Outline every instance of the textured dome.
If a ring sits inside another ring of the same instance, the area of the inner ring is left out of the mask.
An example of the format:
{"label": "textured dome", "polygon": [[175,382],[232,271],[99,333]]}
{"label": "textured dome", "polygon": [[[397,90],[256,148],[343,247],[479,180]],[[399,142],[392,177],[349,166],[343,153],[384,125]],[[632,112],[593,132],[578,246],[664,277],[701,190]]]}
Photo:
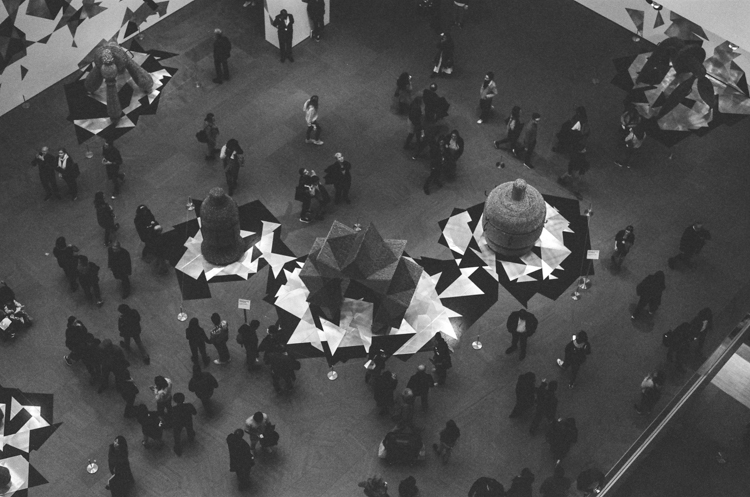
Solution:
{"label": "textured dome", "polygon": [[239,214],[236,202],[219,187],[211,188],[208,196],[201,205],[200,212],[202,237],[201,250],[202,254],[207,261],[213,264],[222,266],[230,264],[240,259],[246,250],[245,242],[240,238]]}
{"label": "textured dome", "polygon": [[496,252],[503,255],[512,256],[523,255],[529,251],[541,234],[544,225],[546,214],[546,206],[542,195],[533,187],[529,185],[522,179],[518,179],[513,182],[507,182],[496,187],[489,195],[485,203],[483,221],[483,226],[488,246]]}

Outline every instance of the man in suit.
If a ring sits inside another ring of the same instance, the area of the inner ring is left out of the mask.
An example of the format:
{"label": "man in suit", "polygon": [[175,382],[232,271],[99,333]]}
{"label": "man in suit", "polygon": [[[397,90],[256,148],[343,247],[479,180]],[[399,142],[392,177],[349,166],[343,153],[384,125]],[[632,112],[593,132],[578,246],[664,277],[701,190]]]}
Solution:
{"label": "man in suit", "polygon": [[293,63],[292,49],[293,29],[294,19],[292,15],[287,13],[286,9],[282,9],[279,15],[277,15],[275,19],[271,19],[271,24],[277,29],[279,40],[281,62],[284,63],[287,57]]}
{"label": "man in suit", "polygon": [[216,78],[212,81],[218,84],[222,84],[224,80],[229,80],[228,59],[230,58],[231,48],[231,43],[228,38],[223,35],[221,29],[214,29],[215,39],[213,47],[214,55],[214,61],[216,73]]}
{"label": "man in suit", "polygon": [[57,199],[61,198],[59,194],[55,177],[56,160],[54,156],[49,153],[49,149],[47,146],[43,146],[40,151],[31,162],[32,167],[37,166],[41,183],[46,193],[44,200],[45,202],[54,195]]}
{"label": "man in suit", "polygon": [[519,359],[524,360],[526,353],[527,339],[535,333],[538,325],[538,321],[536,317],[524,309],[519,310],[511,313],[508,318],[506,323],[508,332],[512,335],[512,341],[511,346],[504,352],[509,355],[517,349],[520,341],[520,354]]}
{"label": "man in suit", "polygon": [[336,162],[325,169],[326,174],[325,179],[327,184],[333,184],[335,191],[335,204],[339,204],[342,199],[348,204],[350,204],[349,193],[351,185],[351,173],[350,175],[351,164],[345,160],[343,155],[337,152],[335,155]]}

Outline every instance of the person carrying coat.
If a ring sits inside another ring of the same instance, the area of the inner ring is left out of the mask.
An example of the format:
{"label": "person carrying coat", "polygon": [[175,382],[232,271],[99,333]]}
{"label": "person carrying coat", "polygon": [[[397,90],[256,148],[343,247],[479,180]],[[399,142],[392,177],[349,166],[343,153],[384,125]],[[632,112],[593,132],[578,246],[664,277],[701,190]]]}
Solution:
{"label": "person carrying coat", "polygon": [[210,401],[215,389],[219,387],[218,383],[214,376],[211,373],[202,371],[200,365],[195,363],[192,370],[193,373],[188,385],[188,391],[193,392],[207,410],[210,409]]}
{"label": "person carrying coat", "polygon": [[293,30],[294,20],[293,15],[286,13],[288,12],[283,8],[274,20],[269,17],[271,25],[277,29],[278,34],[281,62],[284,63],[287,58],[292,62],[294,62],[292,51]]}
{"label": "person carrying coat", "polygon": [[65,148],[59,148],[57,164],[55,169],[63,181],[67,184],[69,193],[74,202],[78,197],[77,179],[81,173],[78,165],[68,154]]}
{"label": "person carrying coat", "polygon": [[586,331],[581,330],[578,334],[574,335],[572,339],[566,346],[564,350],[564,359],[557,359],[557,365],[563,369],[571,368],[571,374],[569,388],[573,388],[581,365],[585,362],[587,357],[591,352],[591,348]]}
{"label": "person carrying coat", "polygon": [[519,359],[523,360],[526,355],[527,339],[535,333],[538,326],[538,321],[536,317],[525,309],[521,309],[511,313],[508,318],[506,324],[508,332],[512,335],[512,342],[510,347],[506,349],[505,354],[511,354],[517,349],[520,342],[520,354]]}
{"label": "person carrying coat", "polygon": [[128,251],[122,247],[118,241],[114,241],[108,250],[108,266],[112,273],[114,278],[122,282],[122,298],[125,299],[129,296],[131,290],[131,286],[129,278],[132,272],[132,264],[130,255]]}
{"label": "person carrying coat", "polygon": [[141,318],[139,312],[125,304],[121,304],[117,307],[120,314],[118,321],[118,330],[122,339],[120,346],[125,350],[130,351],[131,338],[135,343],[143,356],[143,361],[145,365],[150,365],[150,357],[146,349],[141,340],[140,336],[142,331],[140,322]]}
{"label": "person carrying coat", "polygon": [[351,164],[345,160],[343,155],[338,151],[334,156],[337,161],[325,169],[326,174],[324,178],[327,184],[333,184],[335,192],[334,203],[338,204],[343,200],[350,205],[349,193],[351,186]]}
{"label": "person carrying coat", "polygon": [[243,438],[244,433],[242,429],[236,429],[234,432],[229,434],[226,439],[229,452],[229,464],[230,472],[234,472],[237,476],[240,491],[246,489],[249,484],[250,472],[254,464],[254,457],[250,445]]}
{"label": "person carrying coat", "polygon": [[665,282],[665,276],[662,270],[655,273],[647,276],[637,285],[636,290],[637,296],[639,296],[639,300],[631,316],[631,320],[635,320],[640,312],[646,307],[649,314],[654,314],[660,305],[663,291],[666,289]]}

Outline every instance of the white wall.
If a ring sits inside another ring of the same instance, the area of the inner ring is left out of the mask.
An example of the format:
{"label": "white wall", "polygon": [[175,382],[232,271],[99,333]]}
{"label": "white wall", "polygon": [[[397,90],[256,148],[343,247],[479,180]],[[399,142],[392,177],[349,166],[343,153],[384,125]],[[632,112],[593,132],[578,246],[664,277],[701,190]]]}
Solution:
{"label": "white wall", "polygon": [[[265,37],[266,41],[279,48],[278,34],[276,28],[272,26],[269,17],[275,18],[284,8],[288,13],[293,15],[295,21],[293,34],[292,47],[310,37],[311,30],[309,19],[307,13],[307,4],[299,0],[266,0],[265,5],[266,12],[265,19]],[[326,5],[324,22],[327,26],[330,21],[330,0],[326,0]]]}

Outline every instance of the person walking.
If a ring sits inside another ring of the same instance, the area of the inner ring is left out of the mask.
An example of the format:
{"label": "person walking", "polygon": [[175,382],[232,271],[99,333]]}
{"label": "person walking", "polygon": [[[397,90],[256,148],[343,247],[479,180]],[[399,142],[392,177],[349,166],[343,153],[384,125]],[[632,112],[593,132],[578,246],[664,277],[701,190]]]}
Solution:
{"label": "person walking", "polygon": [[640,402],[635,404],[634,407],[638,414],[650,414],[654,406],[661,396],[661,391],[664,381],[664,374],[661,370],[656,372],[650,373],[644,378],[640,385],[641,393]]}
{"label": "person walking", "polygon": [[108,388],[110,372],[114,375],[116,385],[119,385],[131,377],[128,368],[130,364],[125,357],[123,351],[114,345],[110,339],[103,339],[99,348],[99,354],[101,369],[101,382],[98,391],[100,394]]}
{"label": "person walking", "polygon": [[679,250],[679,254],[668,259],[668,265],[670,269],[675,269],[678,262],[683,263],[689,267],[692,257],[700,253],[705,245],[705,242],[711,240],[711,235],[709,231],[703,227],[703,223],[695,222],[684,230],[683,234],[680,240]]}
{"label": "person walking", "polygon": [[508,331],[512,337],[512,342],[510,347],[505,350],[506,355],[516,351],[520,343],[520,352],[519,359],[522,360],[526,357],[527,340],[536,332],[538,325],[538,320],[533,314],[522,308],[520,310],[512,312],[507,319],[506,326]]}
{"label": "person walking", "polygon": [[143,361],[145,365],[150,365],[150,357],[146,349],[141,340],[140,336],[142,331],[140,322],[141,320],[139,312],[125,304],[121,304],[117,307],[120,314],[118,321],[118,329],[121,337],[120,346],[129,352],[131,339],[133,340],[141,353],[143,357]]}
{"label": "person walking", "polygon": [[683,363],[690,350],[691,335],[692,331],[690,323],[684,322],[674,329],[664,333],[662,340],[662,344],[668,348],[667,357],[667,362],[676,362],[676,370],[683,373],[685,370]]}
{"label": "person walking", "polygon": [[41,184],[46,194],[43,200],[47,201],[54,195],[59,201],[61,198],[59,193],[55,176],[55,172],[57,163],[54,156],[50,154],[48,146],[43,146],[31,162],[32,167],[37,167]]}
{"label": "person walking", "polygon": [[58,157],[57,164],[55,169],[58,173],[61,179],[65,182],[68,187],[68,192],[74,201],[78,199],[78,194],[77,179],[81,173],[78,165],[68,154],[65,148],[60,148],[58,152]]}
{"label": "person walking", "polygon": [[529,468],[523,468],[520,474],[513,477],[510,488],[506,491],[505,497],[532,497],[533,491],[532,487],[535,477]]}
{"label": "person walking", "polygon": [[578,430],[574,418],[558,418],[552,425],[547,435],[547,441],[550,445],[551,452],[555,461],[559,465],[561,461],[568,453],[573,443],[577,442],[578,436]]}
{"label": "person walking", "polygon": [[586,331],[581,330],[578,334],[573,335],[572,339],[566,346],[564,350],[564,359],[557,359],[558,366],[563,369],[571,368],[571,372],[569,388],[573,388],[581,365],[585,362],[587,357],[591,352],[591,348]]}
{"label": "person walking", "polygon": [[60,268],[62,268],[69,282],[70,291],[76,291],[78,287],[78,275],[77,270],[78,262],[76,254],[80,250],[74,245],[66,243],[66,238],[61,236],[56,239],[55,247],[53,249],[53,254],[55,257]]}
{"label": "person walking", "polygon": [[580,177],[586,173],[590,167],[590,164],[586,157],[587,150],[583,144],[578,144],[576,149],[571,152],[566,172],[562,176],[558,177],[557,182],[565,187],[569,187],[576,198],[582,200],[583,198],[580,192]]}
{"label": "person walking", "polygon": [[707,307],[702,309],[690,323],[691,329],[691,339],[697,343],[696,352],[701,353],[704,345],[707,334],[713,329],[713,317],[711,308]]}
{"label": "person walking", "polygon": [[471,486],[468,493],[468,497],[505,497],[505,490],[503,485],[493,478],[485,477],[480,477]]}
{"label": "person walking", "polygon": [[445,145],[445,139],[441,137],[435,140],[430,140],[430,174],[425,181],[423,185],[423,190],[426,195],[430,194],[429,188],[431,183],[436,183],[439,188],[442,188],[441,176],[443,175],[447,167],[448,160]]}
{"label": "person walking", "polygon": [[421,401],[422,409],[426,410],[428,406],[428,402],[429,390],[435,385],[434,380],[431,375],[427,373],[425,365],[421,364],[417,367],[417,372],[411,376],[406,387],[412,390],[414,397],[420,397]]}
{"label": "person walking", "polygon": [[491,71],[486,73],[484,80],[480,89],[480,102],[479,100],[480,116],[476,124],[482,124],[488,121],[493,108],[492,104],[494,96],[498,93],[496,84],[494,81],[494,73]]}
{"label": "person walking", "polygon": [[516,146],[513,149],[513,154],[523,162],[524,166],[530,169],[534,169],[531,160],[537,141],[538,125],[542,116],[538,113],[532,113],[532,120],[522,127]]}
{"label": "person walking", "polygon": [[373,389],[373,393],[376,404],[376,406],[380,408],[379,414],[384,415],[388,414],[389,410],[394,404],[393,394],[397,386],[398,382],[396,375],[387,370],[383,370],[375,375],[374,373]]}
{"label": "person walking", "polygon": [[128,376],[122,379],[116,383],[116,388],[125,402],[124,415],[125,418],[131,418],[136,417],[135,400],[139,391],[132,378],[128,373]]}
{"label": "person walking", "polygon": [[436,377],[436,385],[444,385],[447,377],[447,370],[452,367],[451,352],[448,345],[442,336],[442,332],[438,332],[434,338],[433,357],[431,360],[434,366],[434,370]]}
{"label": "person walking", "polygon": [[265,434],[267,428],[270,424],[270,420],[268,415],[260,411],[258,411],[245,421],[245,426],[244,431],[250,435],[250,448],[254,453],[258,443],[261,441],[261,437]]}
{"label": "person walking", "polygon": [[65,335],[65,346],[70,350],[69,354],[63,356],[67,366],[72,366],[74,362],[80,361],[83,355],[89,333],[84,324],[74,316],[69,316],[67,323]]}
{"label": "person walking", "polygon": [[529,372],[519,375],[515,389],[516,399],[515,405],[508,418],[515,418],[519,417],[530,408],[534,406],[536,386],[536,377],[534,372]]}
{"label": "person walking", "polygon": [[536,390],[536,409],[530,426],[529,433],[534,436],[540,424],[543,419],[547,419],[550,424],[556,419],[558,400],[556,396],[556,392],[558,385],[557,381],[551,381],[548,383],[544,378]]}
{"label": "person walking", "polygon": [[295,371],[300,369],[301,365],[297,360],[292,357],[286,352],[270,351],[265,354],[264,361],[269,365],[273,387],[277,393],[282,392],[281,381],[284,381],[286,391],[292,391],[296,377]]}
{"label": "person walking", "polygon": [[451,454],[452,450],[455,446],[460,435],[460,431],[454,420],[448,420],[444,429],[440,431],[439,436],[440,444],[435,443],[431,446],[440,459],[443,464],[447,464]]}
{"label": "person walking", "polygon": [[99,273],[100,267],[92,261],[91,263],[85,255],[80,255],[76,257],[78,261],[77,272],[78,281],[87,299],[90,300],[93,298],[97,306],[101,307],[104,302],[101,297],[101,293],[99,285]]}
{"label": "person walking", "polygon": [[[305,113],[305,118],[307,126],[306,137],[306,143],[312,143],[319,146],[324,144],[320,137],[322,129],[317,121],[318,117],[319,99],[317,95],[314,95],[304,102],[303,109]],[[314,132],[314,138],[312,138]]]}
{"label": "person walking", "polygon": [[198,318],[193,317],[190,321],[185,334],[187,340],[188,340],[191,352],[191,358],[194,364],[198,364],[198,359],[199,351],[203,361],[204,366],[210,365],[210,358],[206,351],[206,344],[211,343],[202,327],[200,327]]}
{"label": "person walking", "polygon": [[654,314],[660,305],[663,291],[666,289],[665,282],[665,276],[662,270],[647,276],[636,286],[636,294],[640,298],[631,316],[631,320],[635,320],[640,312],[646,307],[649,314]]}
{"label": "person walking", "polygon": [[631,168],[630,163],[635,152],[640,149],[647,135],[644,126],[641,124],[637,124],[629,127],[628,133],[624,139],[624,149],[622,158],[613,162],[619,167],[624,167]]}
{"label": "person walking", "polygon": [[177,456],[182,456],[182,450],[181,433],[184,428],[186,430],[188,442],[192,442],[195,437],[195,431],[193,425],[193,418],[198,412],[191,403],[186,403],[184,394],[177,392],[173,397],[175,404],[172,409],[171,418],[173,426],[174,447],[174,451]]}
{"label": "person walking", "polygon": [[563,124],[556,136],[557,140],[557,144],[552,149],[553,152],[564,153],[579,150],[581,145],[585,146],[590,133],[590,129],[588,121],[586,109],[582,106],[578,106],[575,110],[574,116]]}
{"label": "person walking", "polygon": [[211,316],[211,320],[214,326],[209,335],[209,342],[214,345],[217,351],[219,358],[213,361],[215,364],[220,365],[228,364],[231,360],[227,344],[229,336],[229,329],[227,321],[222,320],[218,313],[213,313]]}
{"label": "person walking", "polygon": [[620,269],[625,258],[634,244],[635,238],[633,225],[628,225],[625,229],[618,231],[615,237],[615,243],[614,252],[611,259],[615,268],[619,270]]}
{"label": "person walking", "polygon": [[307,4],[307,11],[310,22],[311,31],[310,35],[316,42],[320,42],[325,25],[324,16],[325,18],[325,0],[301,0]]}
{"label": "person walking", "polygon": [[193,365],[192,376],[187,387],[189,391],[195,393],[196,397],[200,400],[207,411],[211,409],[211,404],[210,400],[213,394],[215,389],[219,387],[218,383],[214,376],[211,373],[202,371],[200,365],[196,363]]}
{"label": "person walking", "polygon": [[412,138],[415,138],[417,148],[417,152],[412,156],[412,160],[416,160],[417,155],[421,152],[422,147],[421,146],[425,134],[424,130],[425,110],[424,102],[422,97],[416,96],[412,101],[409,107],[407,122],[408,128],[408,132],[406,140],[404,144],[404,149],[410,149]]}
{"label": "person walking", "polygon": [[542,497],[567,497],[569,488],[571,487],[572,482],[570,478],[565,477],[565,469],[560,465],[556,465],[553,472],[553,475],[545,479],[540,487],[539,491]]}
{"label": "person walking", "polygon": [[335,196],[334,203],[338,205],[342,200],[351,205],[349,194],[351,186],[351,164],[345,160],[343,155],[338,151],[334,156],[337,161],[325,169],[325,180],[327,184],[333,184],[335,192]]}
{"label": "person walking", "polygon": [[215,115],[212,113],[208,113],[204,120],[203,129],[206,139],[207,151],[206,160],[213,160],[220,151],[216,146],[219,133],[219,129],[216,123]]}
{"label": "person walking", "polygon": [[145,404],[140,404],[136,409],[136,417],[137,421],[141,427],[143,437],[142,444],[146,449],[156,446],[158,448],[163,447],[163,429],[159,415],[156,411],[149,411]]}
{"label": "person walking", "polygon": [[123,497],[127,495],[135,481],[130,467],[127,440],[121,435],[115,438],[114,442],[109,445],[108,456],[108,466],[111,475],[105,488],[110,490],[112,497]]}
{"label": "person walking", "polygon": [[213,80],[213,83],[222,84],[224,80],[229,80],[228,58],[230,58],[232,46],[230,40],[222,34],[222,30],[217,27],[214,31],[213,53],[216,76]]}
{"label": "person walking", "polygon": [[294,62],[292,51],[293,29],[294,21],[293,15],[287,13],[286,9],[282,9],[275,19],[269,18],[271,21],[271,25],[277,29],[280,52],[280,59],[283,64],[287,58],[291,61],[289,62]]}
{"label": "person walking", "polygon": [[228,193],[231,197],[238,186],[238,177],[240,168],[244,166],[245,161],[244,152],[236,139],[230,139],[222,148],[220,152],[220,157],[223,163],[223,168],[228,188]]}
{"label": "person walking", "polygon": [[433,62],[434,65],[433,70],[430,76],[432,78],[439,76],[449,76],[453,73],[454,63],[454,43],[449,32],[442,32],[440,36],[437,46],[438,51]]}
{"label": "person walking", "polygon": [[119,228],[119,224],[116,223],[114,210],[104,199],[104,193],[98,190],[95,194],[93,205],[95,207],[98,224],[104,229],[104,245],[109,246],[110,235]]}
{"label": "person walking", "polygon": [[245,348],[246,356],[246,365],[248,370],[253,370],[259,365],[258,354],[258,343],[257,330],[260,324],[259,320],[251,320],[250,324],[243,324],[238,329],[238,334],[236,340],[239,345]]}
{"label": "person walking", "polygon": [[401,73],[396,82],[397,85],[394,97],[398,106],[398,114],[408,114],[409,106],[412,100],[412,76],[407,72]]}
{"label": "person walking", "polygon": [[457,130],[454,129],[444,138],[446,158],[445,165],[445,176],[447,180],[451,181],[455,180],[458,159],[461,157],[464,151],[464,141]]}
{"label": "person walking", "polygon": [[112,196],[113,198],[119,195],[121,183],[125,180],[125,174],[120,172],[120,168],[123,162],[123,161],[120,151],[114,146],[114,142],[111,140],[105,140],[102,149],[102,164],[105,166],[107,177],[113,184],[113,191]]}
{"label": "person walking", "polygon": [[166,414],[171,414],[172,410],[172,381],[168,378],[159,375],[154,377],[154,384],[148,388],[154,393],[158,413],[162,416]]}
{"label": "person walking", "polygon": [[131,288],[130,277],[132,271],[132,264],[130,255],[128,251],[122,247],[118,241],[114,241],[108,249],[108,267],[112,272],[114,279],[122,281],[122,291],[121,295],[124,300],[130,295]]}
{"label": "person walking", "polygon": [[237,429],[228,435],[226,439],[229,452],[229,464],[230,472],[234,472],[237,476],[239,490],[245,490],[250,482],[250,471],[254,464],[254,457],[250,446],[243,438],[244,433],[242,429]]}
{"label": "person walking", "polygon": [[503,148],[500,146],[507,143],[510,150],[514,149],[520,135],[523,125],[521,121],[521,108],[515,105],[512,109],[510,114],[505,121],[506,127],[506,136],[504,139],[493,141],[494,147],[499,150]]}

